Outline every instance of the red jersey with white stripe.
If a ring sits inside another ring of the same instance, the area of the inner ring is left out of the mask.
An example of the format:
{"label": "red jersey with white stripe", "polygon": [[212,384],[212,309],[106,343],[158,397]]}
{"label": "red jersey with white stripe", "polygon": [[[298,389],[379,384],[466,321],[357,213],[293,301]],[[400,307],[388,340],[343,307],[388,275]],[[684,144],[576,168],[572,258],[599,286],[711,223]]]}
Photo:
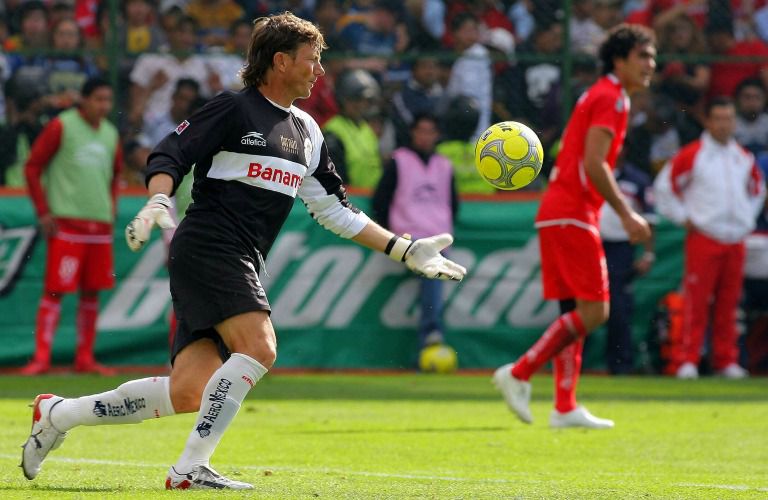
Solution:
{"label": "red jersey with white stripe", "polygon": [[602,77],[579,98],[563,135],[561,149],[550,177],[550,183],[542,199],[536,219],[536,227],[570,224],[596,231],[599,225],[598,218],[600,208],[604,200],[589,179],[584,166],[584,156],[587,131],[593,127],[608,128],[614,136],[606,160],[613,170],[626,134],[630,102],[619,81],[614,75],[610,74]]}

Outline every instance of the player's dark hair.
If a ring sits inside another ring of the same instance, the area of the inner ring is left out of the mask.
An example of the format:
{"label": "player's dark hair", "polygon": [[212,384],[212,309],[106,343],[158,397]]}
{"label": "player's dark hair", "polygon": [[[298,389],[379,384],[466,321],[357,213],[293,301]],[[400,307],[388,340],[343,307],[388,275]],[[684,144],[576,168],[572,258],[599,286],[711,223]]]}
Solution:
{"label": "player's dark hair", "polygon": [[111,84],[105,79],[99,76],[95,76],[88,79],[83,85],[81,91],[81,96],[85,98],[90,96],[94,92],[98,89],[102,87],[107,87],[112,88]]}
{"label": "player's dark hair", "polygon": [[247,87],[257,87],[263,84],[267,72],[273,65],[274,53],[281,52],[290,54],[294,56],[300,44],[307,43],[319,50],[327,48],[322,34],[315,25],[288,12],[280,14],[259,18],[255,20],[250,44],[246,58],[246,63],[241,72],[242,83]]}
{"label": "player's dark hair", "polygon": [[708,119],[711,115],[712,109],[716,107],[722,107],[735,106],[733,99],[729,96],[717,96],[708,101],[705,111],[705,115]]}
{"label": "player's dark hair", "polygon": [[602,65],[602,74],[607,74],[614,71],[614,60],[618,58],[621,59],[627,59],[631,51],[636,47],[655,43],[655,37],[652,31],[648,28],[642,25],[622,23],[610,30],[607,38],[600,47],[599,51],[599,55]]}

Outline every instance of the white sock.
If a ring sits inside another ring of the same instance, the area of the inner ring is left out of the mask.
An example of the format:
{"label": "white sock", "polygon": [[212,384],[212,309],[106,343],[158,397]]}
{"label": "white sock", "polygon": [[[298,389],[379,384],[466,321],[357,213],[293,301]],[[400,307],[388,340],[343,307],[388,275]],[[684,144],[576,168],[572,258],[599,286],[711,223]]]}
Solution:
{"label": "white sock", "polygon": [[184,450],[174,469],[181,473],[190,472],[196,465],[208,465],[210,458],[224,433],[238,411],[249,390],[267,372],[266,368],[250,356],[234,352],[229,359],[215,372],[205,387],[198,416],[193,429],[189,436]]}
{"label": "white sock", "polygon": [[127,382],[113,390],[98,394],[72,399],[65,399],[53,407],[51,414],[51,421],[54,427],[63,433],[79,425],[100,425],[138,423],[147,419],[164,417],[175,413],[170,397],[168,377],[152,377]]}

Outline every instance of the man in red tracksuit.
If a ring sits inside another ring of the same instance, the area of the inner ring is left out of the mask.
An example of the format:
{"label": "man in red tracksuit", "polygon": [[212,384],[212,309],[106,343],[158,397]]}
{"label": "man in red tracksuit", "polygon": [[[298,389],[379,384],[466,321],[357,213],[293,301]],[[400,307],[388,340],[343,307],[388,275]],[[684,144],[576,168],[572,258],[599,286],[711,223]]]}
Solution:
{"label": "man in red tracksuit", "polygon": [[113,374],[114,370],[97,363],[93,352],[96,334],[99,290],[111,288],[114,284],[112,245],[117,183],[122,163],[122,154],[117,130],[106,118],[112,108],[113,92],[106,80],[96,77],[84,83],[80,106],[64,111],[47,125],[33,144],[25,169],[28,186],[37,214],[42,234],[46,235],[48,246],[44,290],[37,315],[34,358],[20,371],[25,375],[43,374],[50,369],[52,340],[59,320],[62,295],[80,290],[77,318],[77,344],[75,362],[75,371]]}
{"label": "man in red tracksuit", "polygon": [[683,282],[683,323],[680,344],[673,347],[671,369],[678,378],[690,379],[698,377],[698,367],[710,314],[712,318],[712,365],[715,371],[728,378],[745,378],[749,373],[737,363],[738,356],[736,314],[742,290],[745,255],[744,239],[753,230],[765,196],[765,183],[753,155],[737,144],[733,136],[736,122],[735,108],[731,98],[721,97],[712,100],[708,105],[704,132],[700,138],[684,147],[665,167],[656,179],[654,187],[659,213],[686,229],[685,252],[685,266]]}

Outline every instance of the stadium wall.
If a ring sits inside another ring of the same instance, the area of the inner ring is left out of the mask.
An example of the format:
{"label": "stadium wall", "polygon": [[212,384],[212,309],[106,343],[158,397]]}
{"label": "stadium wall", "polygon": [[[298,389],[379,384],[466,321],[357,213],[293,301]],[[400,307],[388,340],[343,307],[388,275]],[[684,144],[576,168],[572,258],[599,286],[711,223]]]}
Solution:
{"label": "stadium wall", "polygon": [[[261,276],[271,302],[279,343],[277,367],[333,369],[358,368],[409,368],[415,366],[418,280],[399,264],[321,229],[307,214],[303,206],[297,202],[267,261],[267,273]],[[557,314],[556,304],[542,301],[538,260],[538,241],[532,224],[538,201],[534,199],[521,201],[467,200],[462,204],[451,257],[471,269],[463,283],[446,283],[446,340],[458,351],[461,368],[492,368],[521,353]],[[144,196],[124,196],[120,199],[115,230],[115,268],[118,286],[101,296],[97,354],[103,362],[118,365],[161,365],[167,362],[169,296],[164,244],[158,233],[141,253],[131,253],[123,242],[123,229],[145,201]],[[35,316],[42,288],[45,257],[45,241],[37,235],[35,214],[27,196],[0,196],[0,367],[20,366],[32,355]],[[677,288],[682,270],[682,234],[678,229],[663,223],[656,233],[658,259],[651,273],[636,282],[637,311],[633,326],[637,342],[645,337],[656,302],[665,292]],[[63,302],[63,313],[54,345],[54,363],[70,364],[74,347],[76,298],[68,295]],[[593,369],[603,368],[604,334],[597,331],[588,342],[584,366]],[[365,210],[369,206],[367,197],[353,197],[352,202]]]}

